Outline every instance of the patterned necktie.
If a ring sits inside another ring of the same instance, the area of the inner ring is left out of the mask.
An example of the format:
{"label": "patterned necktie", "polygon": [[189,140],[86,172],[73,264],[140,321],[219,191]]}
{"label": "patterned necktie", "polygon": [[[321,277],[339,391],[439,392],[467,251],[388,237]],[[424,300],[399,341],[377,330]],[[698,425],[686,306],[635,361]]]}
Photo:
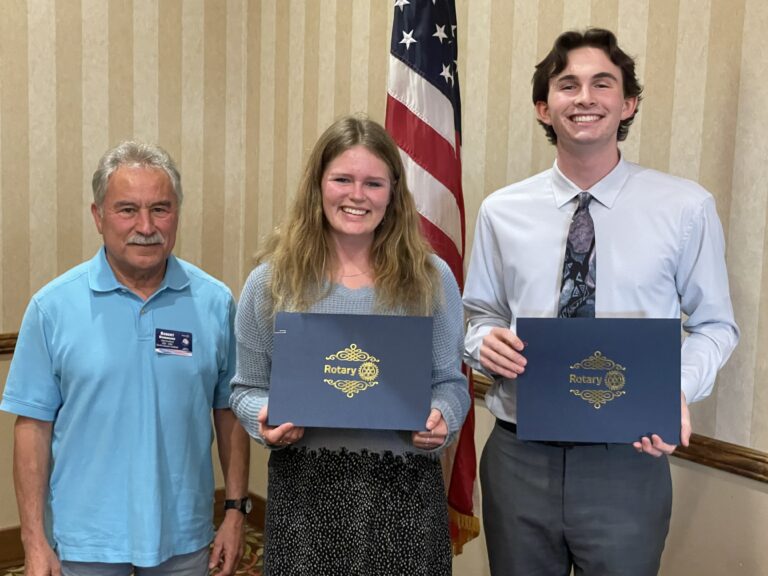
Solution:
{"label": "patterned necktie", "polygon": [[558,317],[595,317],[595,283],[596,273],[595,250],[595,237],[594,224],[588,208],[592,197],[588,192],[581,192],[578,197],[578,206],[572,219],[567,239],[567,243],[563,267],[563,272]]}

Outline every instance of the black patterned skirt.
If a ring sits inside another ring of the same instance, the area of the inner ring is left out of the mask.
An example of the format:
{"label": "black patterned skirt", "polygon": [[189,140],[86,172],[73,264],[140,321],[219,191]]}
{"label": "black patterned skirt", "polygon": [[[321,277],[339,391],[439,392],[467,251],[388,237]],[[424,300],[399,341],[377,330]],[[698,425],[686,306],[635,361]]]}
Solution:
{"label": "black patterned skirt", "polygon": [[409,454],[399,456],[341,451],[296,449],[290,448],[271,453],[269,464],[269,478],[265,533],[264,576],[396,576],[450,576],[452,562],[444,485],[439,461],[422,455]]}

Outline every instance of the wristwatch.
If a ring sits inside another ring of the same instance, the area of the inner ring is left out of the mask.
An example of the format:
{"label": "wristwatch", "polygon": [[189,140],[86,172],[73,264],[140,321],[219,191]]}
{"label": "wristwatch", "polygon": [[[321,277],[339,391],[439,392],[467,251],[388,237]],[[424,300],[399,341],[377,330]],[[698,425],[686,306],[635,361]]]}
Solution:
{"label": "wristwatch", "polygon": [[224,510],[235,509],[239,511],[245,515],[249,514],[252,509],[252,502],[249,496],[241,499],[225,500],[224,505]]}

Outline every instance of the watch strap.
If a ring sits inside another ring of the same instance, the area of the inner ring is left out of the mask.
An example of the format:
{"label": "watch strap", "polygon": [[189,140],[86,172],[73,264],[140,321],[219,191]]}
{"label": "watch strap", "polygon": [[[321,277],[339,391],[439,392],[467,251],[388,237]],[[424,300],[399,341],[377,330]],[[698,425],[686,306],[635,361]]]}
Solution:
{"label": "watch strap", "polygon": [[247,497],[240,499],[226,499],[224,502],[224,510],[235,509],[246,515],[250,512],[251,508],[251,501],[249,497]]}

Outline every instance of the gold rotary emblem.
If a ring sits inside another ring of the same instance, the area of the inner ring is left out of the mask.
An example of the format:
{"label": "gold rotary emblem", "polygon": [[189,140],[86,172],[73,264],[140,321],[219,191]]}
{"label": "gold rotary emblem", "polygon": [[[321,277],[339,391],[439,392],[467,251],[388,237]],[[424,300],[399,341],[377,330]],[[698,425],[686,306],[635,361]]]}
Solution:
{"label": "gold rotary emblem", "polygon": [[377,385],[380,371],[378,364],[381,360],[363,350],[355,343],[326,357],[323,371],[325,375],[338,375],[345,376],[341,379],[323,378],[324,382],[345,394],[350,400],[357,394]]}
{"label": "gold rotary emblem", "polygon": [[605,378],[605,383],[607,387],[612,391],[617,391],[621,390],[624,386],[625,382],[625,377],[620,371],[616,370],[611,370],[606,373]]}
{"label": "gold rotary emblem", "polygon": [[369,382],[375,380],[379,373],[379,368],[374,363],[370,362],[365,362],[359,366],[359,375],[362,380]]}
{"label": "gold rotary emblem", "polygon": [[572,371],[569,375],[569,384],[590,385],[590,388],[570,389],[571,393],[592,405],[594,409],[598,410],[615,399],[628,393],[624,389],[626,382],[626,367],[603,355],[601,351],[595,351],[592,355],[570,366]]}

